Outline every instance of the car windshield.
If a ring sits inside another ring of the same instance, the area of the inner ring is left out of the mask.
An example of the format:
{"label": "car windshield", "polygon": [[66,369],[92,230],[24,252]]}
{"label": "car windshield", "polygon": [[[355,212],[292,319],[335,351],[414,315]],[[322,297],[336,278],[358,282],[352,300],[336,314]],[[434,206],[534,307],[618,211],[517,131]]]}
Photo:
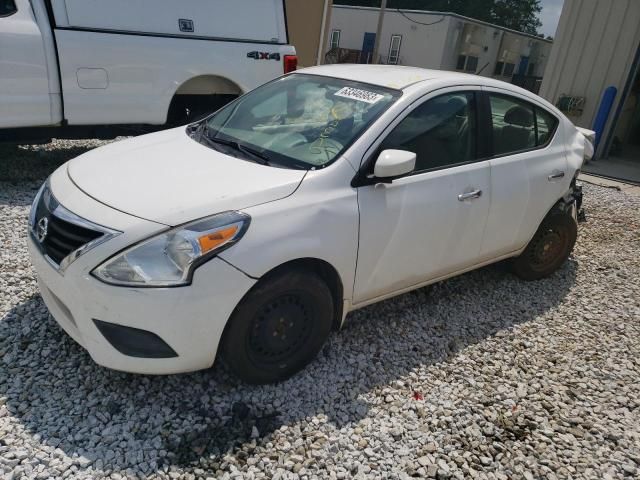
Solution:
{"label": "car windshield", "polygon": [[286,167],[312,169],[327,166],[343,152],[402,94],[398,91],[357,82],[305,74],[293,74],[267,84],[239,98],[208,118],[202,126],[202,141],[212,146],[234,149],[245,157],[266,164],[275,164]]}

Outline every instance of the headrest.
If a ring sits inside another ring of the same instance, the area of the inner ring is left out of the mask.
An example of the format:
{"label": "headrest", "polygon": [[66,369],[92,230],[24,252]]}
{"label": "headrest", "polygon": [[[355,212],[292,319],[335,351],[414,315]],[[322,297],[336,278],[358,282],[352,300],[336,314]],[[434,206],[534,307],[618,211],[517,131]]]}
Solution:
{"label": "headrest", "polygon": [[467,106],[467,102],[459,97],[453,97],[447,101],[447,105],[448,109],[456,114],[463,114]]}
{"label": "headrest", "polygon": [[533,114],[531,110],[521,106],[514,106],[505,113],[504,120],[505,124],[515,125],[521,127],[532,127],[534,122]]}
{"label": "headrest", "polygon": [[464,114],[467,105],[465,101],[454,96],[445,103],[436,102],[429,111],[429,115],[435,115],[438,119],[441,122],[452,119],[457,115]]}

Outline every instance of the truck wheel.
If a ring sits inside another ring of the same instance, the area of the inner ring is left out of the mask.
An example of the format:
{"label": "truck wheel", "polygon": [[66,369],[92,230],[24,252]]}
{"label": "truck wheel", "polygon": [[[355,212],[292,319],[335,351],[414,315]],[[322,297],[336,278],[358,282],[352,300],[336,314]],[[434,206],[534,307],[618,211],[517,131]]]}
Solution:
{"label": "truck wheel", "polygon": [[570,213],[561,211],[554,211],[545,218],[531,241],[522,254],[513,260],[512,267],[515,274],[524,280],[531,281],[547,277],[560,268],[568,258],[574,248],[577,237],[577,222]]}
{"label": "truck wheel", "polygon": [[326,283],[316,274],[302,270],[288,270],[266,278],[249,292],[236,309],[223,336],[221,350],[223,358],[234,374],[247,383],[262,384],[277,382],[287,379],[310,363],[322,348],[331,330],[334,309],[332,295]]}

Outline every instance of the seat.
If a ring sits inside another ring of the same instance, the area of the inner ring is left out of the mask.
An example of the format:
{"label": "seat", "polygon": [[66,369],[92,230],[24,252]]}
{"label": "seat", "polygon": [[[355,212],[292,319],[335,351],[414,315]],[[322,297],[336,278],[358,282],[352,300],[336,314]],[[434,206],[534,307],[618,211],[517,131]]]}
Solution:
{"label": "seat", "polygon": [[504,116],[504,125],[501,130],[497,131],[494,137],[496,140],[496,153],[501,154],[520,151],[535,147],[534,115],[531,110],[521,106],[514,106],[507,111]]}

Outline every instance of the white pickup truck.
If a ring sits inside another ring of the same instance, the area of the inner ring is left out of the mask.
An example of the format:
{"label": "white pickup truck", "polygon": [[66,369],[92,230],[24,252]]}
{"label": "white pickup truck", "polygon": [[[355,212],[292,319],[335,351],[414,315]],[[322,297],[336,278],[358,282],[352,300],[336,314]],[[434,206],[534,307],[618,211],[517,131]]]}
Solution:
{"label": "white pickup truck", "polygon": [[288,44],[285,4],[280,0],[0,0],[0,141],[45,140],[50,138],[109,137],[124,132],[147,131],[186,123],[218,108],[233,98],[295,68],[297,64],[295,49]]}

